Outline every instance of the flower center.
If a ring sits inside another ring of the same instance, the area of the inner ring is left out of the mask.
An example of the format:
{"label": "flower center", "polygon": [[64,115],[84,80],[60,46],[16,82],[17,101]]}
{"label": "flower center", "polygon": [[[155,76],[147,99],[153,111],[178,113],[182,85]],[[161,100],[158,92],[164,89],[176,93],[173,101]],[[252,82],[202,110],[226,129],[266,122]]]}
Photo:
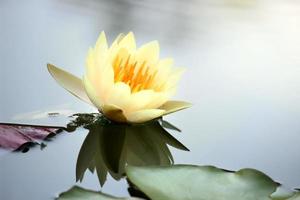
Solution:
{"label": "flower center", "polygon": [[127,53],[126,55],[118,54],[115,58],[113,63],[114,75],[114,82],[123,82],[129,85],[131,89],[131,92],[134,93],[143,90],[150,89],[154,89],[153,86],[154,79],[157,73],[157,70],[153,71],[150,66],[146,61],[140,62],[136,61],[131,55]]}

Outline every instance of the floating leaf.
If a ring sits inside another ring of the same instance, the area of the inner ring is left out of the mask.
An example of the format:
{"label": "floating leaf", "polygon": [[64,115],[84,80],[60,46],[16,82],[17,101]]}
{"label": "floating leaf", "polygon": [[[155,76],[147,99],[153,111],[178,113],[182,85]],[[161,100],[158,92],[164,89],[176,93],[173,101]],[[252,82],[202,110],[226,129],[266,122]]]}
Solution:
{"label": "floating leaf", "polygon": [[1,123],[0,126],[0,147],[6,149],[11,150],[15,150],[19,149],[25,145],[27,144],[28,145],[36,143],[40,140],[44,140],[52,134],[56,134],[58,132],[62,130],[62,127],[39,126],[32,125],[12,124],[7,124]]}
{"label": "floating leaf", "polygon": [[122,198],[116,197],[106,194],[99,192],[94,191],[85,189],[77,186],[73,186],[72,188],[67,191],[60,194],[58,198],[55,199],[58,200],[138,200],[138,198],[129,198],[131,197],[126,198]]}
{"label": "floating leaf", "polygon": [[300,200],[300,192],[298,192],[291,197],[285,200]]}
{"label": "floating leaf", "polygon": [[127,166],[126,171],[129,179],[134,184],[142,191],[153,200],[196,200],[271,200],[270,195],[275,191],[278,184],[261,172],[253,169],[243,169],[236,172],[229,172],[215,167],[209,166],[175,165],[177,166],[165,167],[139,167]]}
{"label": "floating leaf", "polygon": [[[128,166],[126,170],[129,180],[128,179],[129,186],[128,191],[133,196],[141,197],[142,199],[163,200],[195,200],[193,199],[202,200],[300,200],[300,192],[292,191],[284,189],[277,183],[263,173],[253,169],[242,169],[236,172],[221,169],[211,166],[176,165],[167,167],[144,167]],[[78,199],[93,200],[103,200],[125,199],[136,200],[139,198],[118,198],[99,192],[91,191],[75,186],[69,190],[60,194],[58,200],[80,200]]]}
{"label": "floating leaf", "polygon": [[275,192],[270,195],[272,196],[270,196],[272,200],[286,200],[293,196],[295,193],[295,191],[291,190],[290,190],[286,188],[281,185],[278,187],[277,188]]}

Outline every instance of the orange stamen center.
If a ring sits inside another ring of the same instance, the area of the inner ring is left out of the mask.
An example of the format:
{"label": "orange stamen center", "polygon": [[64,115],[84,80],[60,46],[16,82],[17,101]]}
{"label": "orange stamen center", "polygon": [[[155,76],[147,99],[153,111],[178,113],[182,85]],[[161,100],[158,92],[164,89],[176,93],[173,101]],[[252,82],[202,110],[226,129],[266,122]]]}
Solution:
{"label": "orange stamen center", "polygon": [[129,85],[132,93],[137,92],[141,90],[152,89],[153,85],[154,79],[157,73],[157,70],[153,72],[153,69],[151,72],[149,64],[145,61],[141,63],[134,60],[132,56],[127,53],[125,55],[119,54],[115,57],[113,64],[114,74],[114,82],[123,82]]}

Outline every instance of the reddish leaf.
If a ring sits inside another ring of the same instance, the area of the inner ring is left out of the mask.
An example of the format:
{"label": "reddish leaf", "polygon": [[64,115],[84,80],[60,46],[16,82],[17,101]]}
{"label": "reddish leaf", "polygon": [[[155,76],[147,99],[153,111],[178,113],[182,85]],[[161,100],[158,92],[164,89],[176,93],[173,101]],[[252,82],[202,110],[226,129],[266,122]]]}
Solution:
{"label": "reddish leaf", "polygon": [[23,133],[25,134],[32,139],[41,140],[45,139],[48,135],[52,133],[55,133],[60,129],[56,128],[41,127],[23,126],[16,126],[18,127],[14,127]]}
{"label": "reddish leaf", "polygon": [[55,134],[63,128],[59,127],[53,127],[28,125],[12,124],[1,124],[0,122],[0,147],[5,149],[14,150],[18,149],[18,148],[27,143],[34,143],[38,141],[36,140],[42,140],[44,139],[51,134]]}

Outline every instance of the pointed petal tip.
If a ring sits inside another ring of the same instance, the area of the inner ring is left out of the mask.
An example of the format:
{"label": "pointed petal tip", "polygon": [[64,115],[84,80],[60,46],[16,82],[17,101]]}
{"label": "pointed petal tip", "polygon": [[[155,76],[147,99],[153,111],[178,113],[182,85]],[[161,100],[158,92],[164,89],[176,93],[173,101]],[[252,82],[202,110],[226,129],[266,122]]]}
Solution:
{"label": "pointed petal tip", "polygon": [[63,72],[67,73],[69,72],[64,71],[61,69],[52,64],[48,63],[47,64],[47,69],[48,71],[55,80],[57,81],[57,77],[58,79],[57,75],[58,77],[60,72],[61,73],[62,70]]}
{"label": "pointed petal tip", "polygon": [[121,39],[118,44],[123,47],[127,48],[129,50],[135,50],[136,48],[136,44],[135,37],[133,33],[134,32],[130,32],[128,33],[123,37]]}
{"label": "pointed petal tip", "polygon": [[129,31],[127,35],[129,35],[133,37],[135,37],[134,33],[131,31]]}
{"label": "pointed petal tip", "polygon": [[162,109],[166,110],[164,114],[165,115],[175,112],[191,107],[192,105],[191,103],[183,101],[167,101],[165,104],[160,107],[160,109]]}
{"label": "pointed petal tip", "polygon": [[105,37],[106,39],[106,36],[105,31],[101,31],[99,35],[99,39],[101,37]]}
{"label": "pointed petal tip", "polygon": [[107,48],[107,41],[106,36],[104,31],[102,31],[99,36],[96,42],[95,47],[96,48],[104,47]]}
{"label": "pointed petal tip", "polygon": [[47,63],[47,71],[48,69],[49,73],[53,74],[52,73],[53,68],[57,68],[55,66],[49,63]]}

